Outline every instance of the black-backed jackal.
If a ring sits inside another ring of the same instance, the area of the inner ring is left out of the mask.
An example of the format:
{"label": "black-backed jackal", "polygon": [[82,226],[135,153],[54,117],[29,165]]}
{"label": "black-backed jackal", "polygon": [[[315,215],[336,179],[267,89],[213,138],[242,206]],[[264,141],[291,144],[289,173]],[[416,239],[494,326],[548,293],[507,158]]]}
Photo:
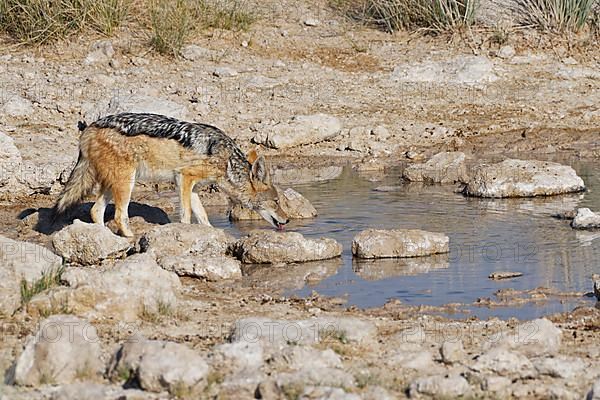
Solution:
{"label": "black-backed jackal", "polygon": [[175,180],[179,189],[181,222],[191,223],[192,213],[199,223],[210,225],[208,218],[197,194],[192,191],[196,182],[214,182],[235,202],[258,212],[264,219],[277,228],[281,228],[288,222],[288,218],[278,205],[278,190],[272,183],[264,158],[253,151],[246,157],[233,140],[217,128],[206,124],[186,122],[156,114],[134,113],[123,113],[102,118],[87,126],[82,123],[78,160],[54,208],[55,215],[61,215],[97,188],[98,196],[91,210],[91,218],[95,223],[104,224],[104,215],[107,204],[112,198],[115,204],[115,221],[121,234],[128,237],[133,236],[128,223],[128,206],[136,179],[165,180]]}

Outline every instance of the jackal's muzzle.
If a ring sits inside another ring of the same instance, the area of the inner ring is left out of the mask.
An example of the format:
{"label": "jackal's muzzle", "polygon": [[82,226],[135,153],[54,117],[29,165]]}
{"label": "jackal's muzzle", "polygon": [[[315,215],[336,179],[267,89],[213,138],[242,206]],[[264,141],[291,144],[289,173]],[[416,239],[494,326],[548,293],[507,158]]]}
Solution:
{"label": "jackal's muzzle", "polygon": [[280,230],[284,229],[284,227],[289,221],[287,216],[280,207],[277,207],[277,211],[269,208],[262,208],[256,211],[268,222],[277,229]]}

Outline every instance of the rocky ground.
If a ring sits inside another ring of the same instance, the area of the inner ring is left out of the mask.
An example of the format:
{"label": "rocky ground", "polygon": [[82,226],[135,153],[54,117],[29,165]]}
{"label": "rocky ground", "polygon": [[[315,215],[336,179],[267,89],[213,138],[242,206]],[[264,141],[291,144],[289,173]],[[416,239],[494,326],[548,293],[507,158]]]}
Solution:
{"label": "rocky ground", "polygon": [[[0,52],[0,141],[1,251],[3,267],[0,271],[0,366],[7,384],[0,387],[1,399],[232,398],[298,399],[475,398],[600,398],[600,310],[581,307],[570,313],[527,322],[488,320],[453,321],[395,301],[373,311],[349,308],[336,298],[290,299],[256,281],[243,279],[248,262],[276,261],[272,269],[288,263],[335,257],[341,251],[336,241],[281,240],[267,232],[238,241],[217,229],[164,224],[175,211],[172,200],[143,185],[135,191],[132,224],[137,236],[129,242],[110,232],[78,221],[57,233],[47,225],[48,211],[77,158],[78,122],[116,111],[150,111],[214,124],[228,132],[245,151],[258,146],[269,159],[282,186],[336,176],[348,162],[360,170],[378,170],[421,162],[444,150],[425,166],[406,168],[405,179],[467,183],[471,174],[464,163],[520,157],[548,160],[599,159],[600,52],[579,38],[567,39],[514,29],[504,45],[494,44],[492,29],[478,29],[461,37],[386,34],[348,20],[324,4],[279,1],[261,3],[256,11],[265,16],[247,32],[210,31],[195,40],[176,61],[149,53],[144,36],[127,28],[111,39],[87,36],[40,48],[15,47],[6,38]],[[219,193],[203,190],[206,205],[225,203]],[[89,222],[87,205],[75,217]],[[591,216],[582,211],[575,225]],[[260,243],[271,244],[266,255]]]}
{"label": "rocky ground", "polygon": [[[345,307],[342,299],[322,298],[317,294],[305,299],[289,299],[258,285],[241,284],[242,263],[232,256],[236,254],[242,262],[270,261],[279,263],[336,257],[339,245],[327,238],[320,242],[295,237],[289,232],[284,240],[270,232],[255,232],[248,238],[237,240],[217,228],[173,223],[148,228],[134,242],[118,237],[105,228],[77,221],[52,236],[53,251],[30,243],[3,239],[4,258],[12,250],[7,275],[2,280],[2,310],[12,315],[3,318],[2,369],[6,370],[2,395],[7,399],[226,398],[305,399],[488,398],[580,398],[590,392],[590,399],[597,395],[600,348],[598,344],[599,309],[583,307],[570,313],[526,322],[476,319],[456,321],[430,315],[427,311],[393,301],[378,309],[362,310]],[[47,276],[59,268],[61,284],[36,293],[18,288],[20,282],[9,273],[21,276],[33,286],[42,272]],[[364,250],[369,244],[364,233],[358,240]],[[417,231],[421,238],[427,233]]]}

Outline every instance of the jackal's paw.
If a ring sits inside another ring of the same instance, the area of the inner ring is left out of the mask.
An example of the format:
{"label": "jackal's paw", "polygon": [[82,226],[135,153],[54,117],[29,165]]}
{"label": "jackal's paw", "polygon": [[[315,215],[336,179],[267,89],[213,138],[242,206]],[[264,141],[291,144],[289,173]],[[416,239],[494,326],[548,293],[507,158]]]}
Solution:
{"label": "jackal's paw", "polygon": [[125,228],[120,230],[120,234],[124,237],[130,238],[134,236],[133,232],[128,228]]}
{"label": "jackal's paw", "polygon": [[197,224],[207,226],[212,227],[212,225],[207,218],[197,218],[196,222]]}

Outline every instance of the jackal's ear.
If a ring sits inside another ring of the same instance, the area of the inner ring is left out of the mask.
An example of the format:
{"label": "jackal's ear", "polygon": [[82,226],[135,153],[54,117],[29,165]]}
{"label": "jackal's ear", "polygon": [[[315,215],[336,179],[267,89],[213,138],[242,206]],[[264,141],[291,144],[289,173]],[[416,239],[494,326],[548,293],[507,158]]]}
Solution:
{"label": "jackal's ear", "polygon": [[255,181],[259,181],[265,184],[270,184],[270,175],[267,168],[266,162],[263,156],[259,156],[252,164],[251,169],[251,179]]}
{"label": "jackal's ear", "polygon": [[259,156],[256,149],[251,149],[247,154],[247,159],[250,164],[254,164],[255,162],[259,157]]}

